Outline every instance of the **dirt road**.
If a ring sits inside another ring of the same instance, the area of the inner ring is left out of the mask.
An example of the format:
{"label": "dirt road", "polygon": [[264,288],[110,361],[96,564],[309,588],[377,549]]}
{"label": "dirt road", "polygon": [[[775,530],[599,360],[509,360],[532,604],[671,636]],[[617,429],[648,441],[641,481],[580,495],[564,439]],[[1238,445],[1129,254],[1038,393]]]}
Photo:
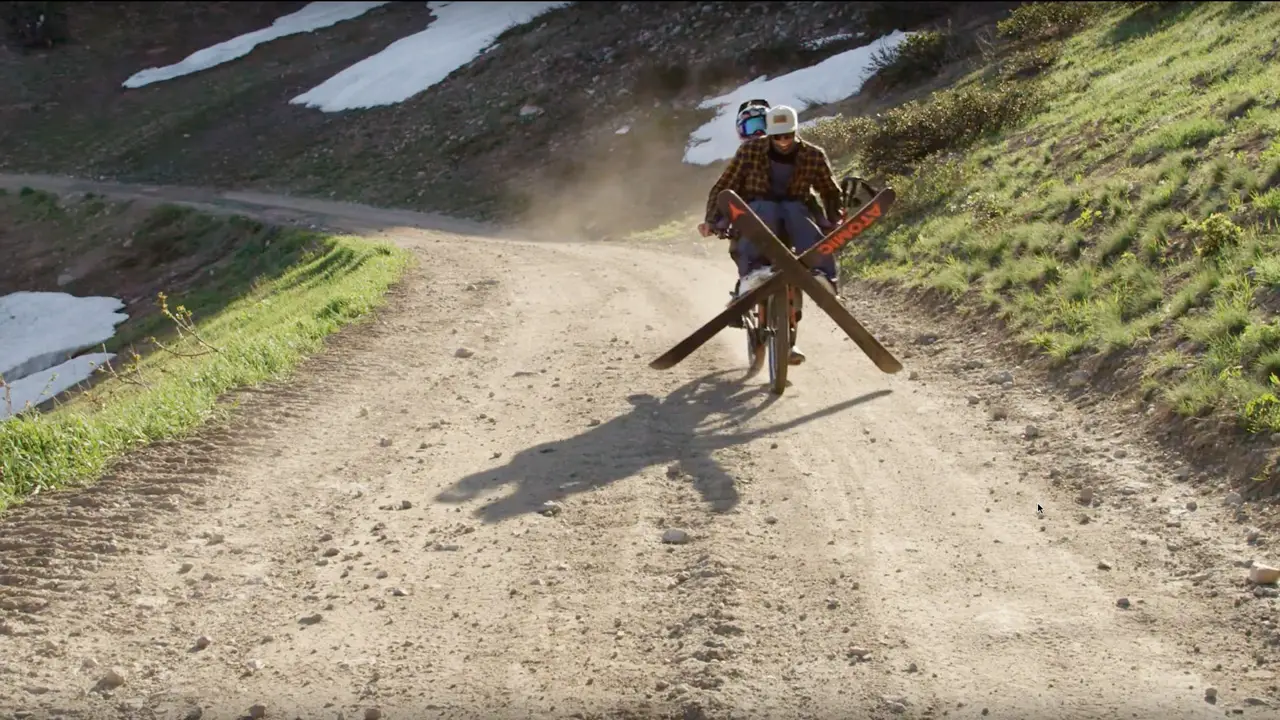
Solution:
{"label": "dirt road", "polygon": [[[760,379],[742,383],[742,337],[728,331],[670,372],[651,371],[645,364],[723,305],[733,272],[720,248],[520,242],[405,229],[391,233],[423,261],[376,322],[343,334],[289,386],[248,393],[235,423],[187,442],[146,451],[92,488],[37,498],[0,520],[0,716],[86,718],[365,718],[474,717],[694,717],[1211,718],[1239,709],[1246,717],[1277,717],[1271,671],[1272,598],[1253,598],[1230,559],[1255,555],[1228,509],[1202,498],[1146,447],[1114,437],[1112,426],[1014,377],[1010,386],[966,352],[967,337],[914,338],[920,328],[855,305],[875,333],[895,339],[908,370],[883,376],[821,315],[810,312],[799,338],[810,358],[783,399],[772,400]],[[1099,487],[1092,507],[1076,501],[1080,477]],[[989,419],[997,407],[1009,408],[1010,422]]]}

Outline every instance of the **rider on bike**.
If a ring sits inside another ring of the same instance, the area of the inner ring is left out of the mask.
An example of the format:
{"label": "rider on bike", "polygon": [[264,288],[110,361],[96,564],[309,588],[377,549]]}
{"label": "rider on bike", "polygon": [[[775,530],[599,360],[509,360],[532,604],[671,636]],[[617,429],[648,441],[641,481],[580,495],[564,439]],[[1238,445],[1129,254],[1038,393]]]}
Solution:
{"label": "rider on bike", "polygon": [[[819,147],[797,137],[798,117],[795,110],[787,105],[764,109],[766,136],[746,138],[710,192],[704,223],[697,227],[704,237],[710,235],[718,215],[716,207],[718,194],[727,188],[736,191],[760,218],[778,235],[784,228],[792,245],[801,253],[821,240],[822,232],[811,217],[810,200],[815,190],[822,200],[823,226],[832,227],[841,220],[842,206],[841,192],[825,152]],[[736,297],[757,287],[770,273],[767,260],[745,237],[737,240],[738,287]],[[829,291],[835,292],[836,272],[834,257],[827,256],[812,272],[827,283]],[[793,344],[790,363],[799,364],[805,361],[805,355]],[[739,112],[739,137],[752,127],[743,127],[743,112]]]}

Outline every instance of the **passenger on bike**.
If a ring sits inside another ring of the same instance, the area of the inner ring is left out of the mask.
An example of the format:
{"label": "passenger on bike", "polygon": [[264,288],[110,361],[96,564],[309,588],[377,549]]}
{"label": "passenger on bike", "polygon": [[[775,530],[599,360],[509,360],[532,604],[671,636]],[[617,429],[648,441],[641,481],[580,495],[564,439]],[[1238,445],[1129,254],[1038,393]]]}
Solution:
{"label": "passenger on bike", "polygon": [[[842,210],[841,192],[825,152],[819,147],[796,136],[798,117],[795,110],[787,106],[776,106],[765,111],[765,136],[746,138],[710,192],[704,222],[697,228],[704,237],[711,234],[711,225],[717,221],[717,196],[726,188],[736,191],[759,217],[777,234],[786,236],[797,251],[802,253],[822,239],[822,232],[811,216],[809,202],[815,190],[821,199],[824,225],[829,228],[840,222]],[[757,287],[769,276],[768,261],[746,238],[737,238],[737,258],[739,280],[736,297]],[[813,270],[814,275],[825,281],[832,292],[836,290],[836,270],[834,257],[827,257]],[[790,363],[799,364],[805,361],[805,355],[793,344]]]}
{"label": "passenger on bike", "polygon": [[[739,107],[735,123],[740,144],[752,138],[764,137],[766,126],[765,115],[770,106],[766,99],[753,99],[743,102]],[[736,267],[739,266],[738,235],[736,229],[731,228],[728,218],[724,217],[717,209],[709,226],[726,234],[729,240],[729,254]],[[736,299],[738,291],[738,281],[735,281],[734,290],[729,294]],[[737,319],[729,324],[733,327],[742,327],[741,321]],[[710,232],[702,232],[705,237]]]}

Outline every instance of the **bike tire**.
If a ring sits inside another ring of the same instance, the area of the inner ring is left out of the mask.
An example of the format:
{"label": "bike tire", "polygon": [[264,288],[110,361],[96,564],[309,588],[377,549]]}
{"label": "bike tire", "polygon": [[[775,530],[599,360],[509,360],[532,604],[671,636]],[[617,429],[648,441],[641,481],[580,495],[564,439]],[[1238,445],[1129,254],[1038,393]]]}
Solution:
{"label": "bike tire", "polygon": [[768,341],[768,355],[771,391],[777,395],[782,395],[787,385],[787,372],[789,367],[791,342],[790,307],[788,300],[789,286],[784,286],[781,290],[771,295],[767,300],[766,316],[769,330]]}

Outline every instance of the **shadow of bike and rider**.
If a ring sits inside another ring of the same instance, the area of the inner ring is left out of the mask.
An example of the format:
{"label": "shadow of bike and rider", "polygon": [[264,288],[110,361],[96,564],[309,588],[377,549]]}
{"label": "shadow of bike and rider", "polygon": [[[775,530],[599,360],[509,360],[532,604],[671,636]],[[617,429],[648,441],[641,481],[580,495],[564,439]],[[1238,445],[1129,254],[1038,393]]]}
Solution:
{"label": "shadow of bike and rider", "polygon": [[713,512],[727,512],[740,502],[736,480],[713,458],[715,452],[787,430],[892,393],[886,388],[846,400],[784,422],[751,430],[738,429],[778,399],[761,386],[749,386],[727,376],[737,373],[726,371],[695,379],[662,398],[644,394],[630,396],[631,410],[572,437],[532,446],[512,456],[505,465],[465,476],[435,498],[443,504],[460,504],[514,485],[512,492],[477,509],[473,515],[485,523],[494,523],[544,509],[546,503],[603,487],[632,476],[650,467],[676,465],[682,474],[691,478],[696,489]]}

